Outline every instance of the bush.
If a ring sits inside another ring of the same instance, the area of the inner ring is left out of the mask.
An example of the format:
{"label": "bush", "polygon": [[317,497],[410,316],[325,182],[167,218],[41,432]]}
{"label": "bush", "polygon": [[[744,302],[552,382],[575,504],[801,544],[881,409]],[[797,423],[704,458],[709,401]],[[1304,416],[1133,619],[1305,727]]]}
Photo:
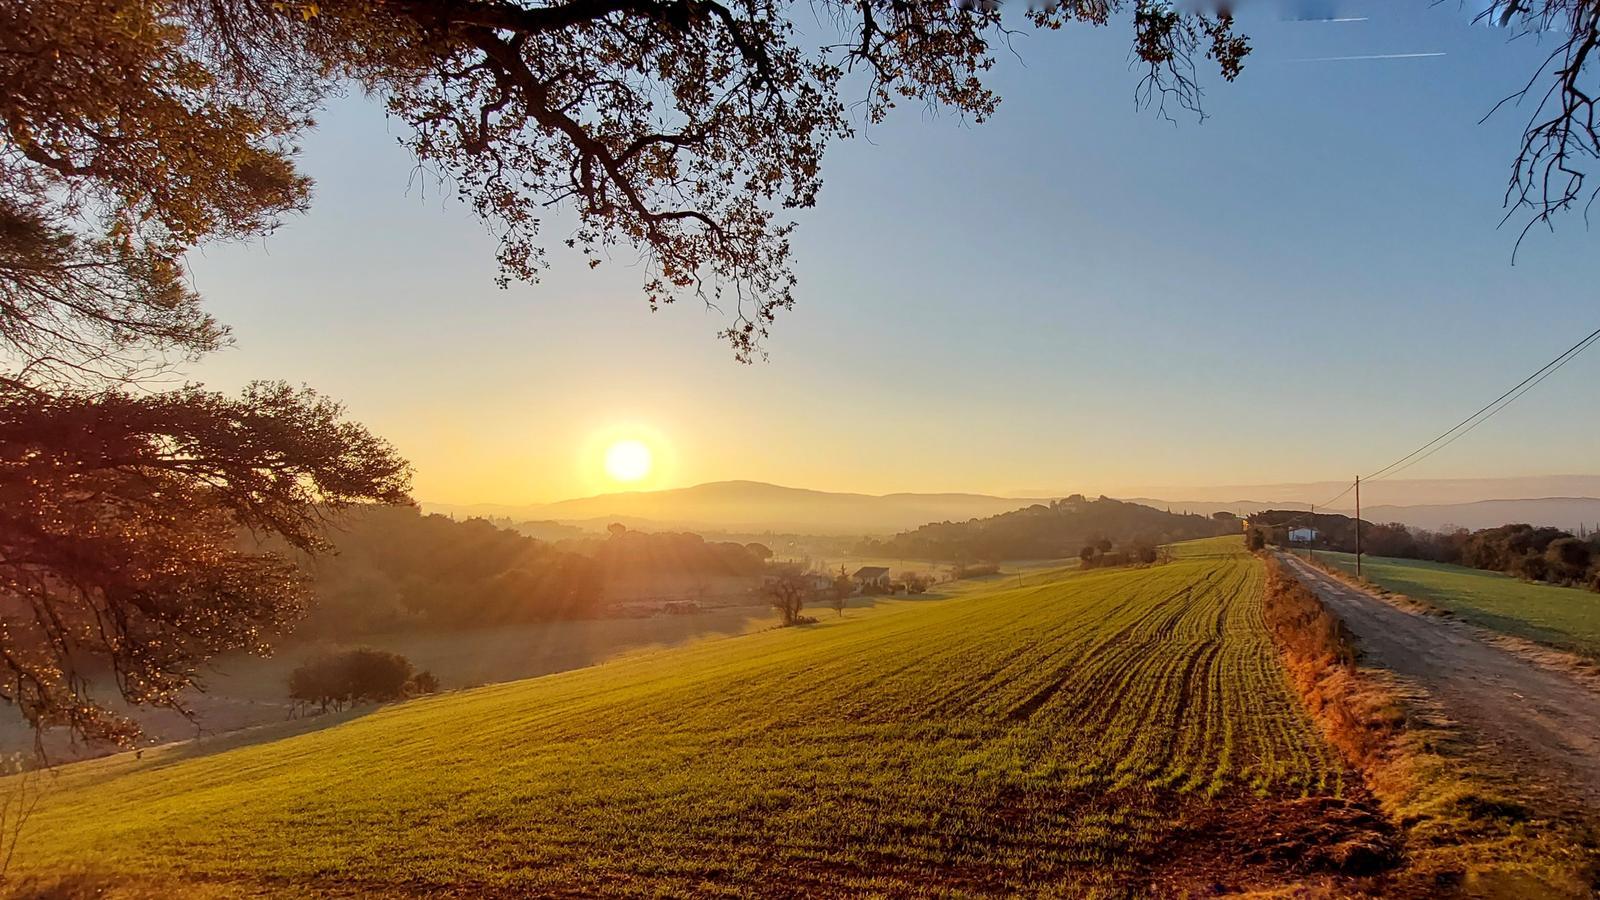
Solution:
{"label": "bush", "polygon": [[1574,581],[1582,579],[1593,563],[1593,553],[1589,544],[1575,537],[1570,536],[1553,540],[1547,548],[1545,557],[1550,566],[1551,574],[1565,580]]}
{"label": "bush", "polygon": [[356,648],[321,655],[301,665],[290,674],[288,681],[290,698],[304,704],[318,704],[324,712],[331,706],[336,710],[362,702],[381,702],[400,699],[420,684],[431,685],[429,692],[438,688],[437,679],[429,672],[414,675],[413,665],[403,655],[371,648]]}
{"label": "bush", "polygon": [[1543,556],[1526,556],[1517,561],[1514,570],[1520,577],[1532,581],[1544,581],[1550,573],[1550,565]]}
{"label": "bush", "polygon": [[417,696],[436,693],[440,690],[440,684],[436,676],[426,669],[413,675],[407,687],[407,694]]}

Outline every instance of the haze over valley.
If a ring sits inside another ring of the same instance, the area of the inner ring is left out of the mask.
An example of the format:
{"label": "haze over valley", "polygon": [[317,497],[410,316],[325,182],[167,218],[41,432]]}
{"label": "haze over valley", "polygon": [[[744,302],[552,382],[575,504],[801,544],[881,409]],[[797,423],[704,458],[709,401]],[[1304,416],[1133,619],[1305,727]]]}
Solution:
{"label": "haze over valley", "polygon": [[[611,522],[656,529],[794,533],[843,536],[894,533],[932,522],[981,518],[1080,493],[1072,491],[1009,496],[957,493],[902,493],[883,495],[820,491],[743,480],[650,491],[624,491],[544,504],[445,504],[423,501],[423,510],[461,517],[478,516],[516,522],[553,522],[599,533]],[[1451,526],[1477,529],[1514,521],[1572,529],[1600,524],[1600,475],[1470,479],[1419,479],[1386,481],[1368,488],[1369,503],[1362,510],[1364,518],[1435,530]],[[1220,510],[1245,515],[1265,509],[1303,509],[1343,487],[1338,484],[1310,483],[1173,489],[1167,496],[1115,496],[1142,505],[1209,515]],[[1353,514],[1349,502],[1324,511]]]}

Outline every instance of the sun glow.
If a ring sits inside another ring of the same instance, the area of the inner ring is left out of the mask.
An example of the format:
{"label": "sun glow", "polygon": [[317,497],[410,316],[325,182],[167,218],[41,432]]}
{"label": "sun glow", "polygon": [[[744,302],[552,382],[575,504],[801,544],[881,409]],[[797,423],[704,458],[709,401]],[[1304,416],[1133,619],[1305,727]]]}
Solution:
{"label": "sun glow", "polygon": [[653,466],[653,457],[650,448],[639,440],[629,439],[615,442],[606,450],[604,464],[607,474],[618,482],[636,482],[650,474]]}

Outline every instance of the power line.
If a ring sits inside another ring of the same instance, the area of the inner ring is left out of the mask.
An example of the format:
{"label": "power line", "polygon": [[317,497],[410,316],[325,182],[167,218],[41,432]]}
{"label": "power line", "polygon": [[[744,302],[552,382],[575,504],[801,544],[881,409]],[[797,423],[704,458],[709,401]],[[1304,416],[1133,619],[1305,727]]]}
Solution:
{"label": "power line", "polygon": [[1397,471],[1397,466],[1408,467],[1416,461],[1407,462],[1425,451],[1430,455],[1443,447],[1434,447],[1442,441],[1452,442],[1466,432],[1454,434],[1466,426],[1469,431],[1526,392],[1524,386],[1530,389],[1600,338],[1600,329],[1597,329],[1497,398],[1437,437],[1408,454],[1371,474],[1365,476],[1365,480],[1375,480]]}
{"label": "power line", "polygon": [[1515,393],[1471,424],[1448,439],[1415,459],[1376,477],[1369,476],[1367,480],[1377,480],[1394,475],[1420,462],[1469,433],[1524,394],[1531,390],[1574,358],[1585,349],[1600,340],[1600,329],[1588,337],[1552,366],[1548,366],[1542,373],[1535,373],[1538,377],[1530,383],[1525,381],[1526,387],[1519,386],[1520,390],[1514,389]]}
{"label": "power line", "polygon": [[1350,493],[1362,480],[1369,481],[1380,480],[1399,473],[1424,460],[1463,437],[1538,385],[1592,345],[1600,342],[1600,328],[1597,328],[1566,350],[1498,397],[1438,436],[1373,473],[1355,480],[1338,493],[1324,502],[1312,505],[1310,512],[1292,517],[1279,525],[1284,528],[1309,517],[1314,521],[1316,508],[1330,509],[1332,504]]}

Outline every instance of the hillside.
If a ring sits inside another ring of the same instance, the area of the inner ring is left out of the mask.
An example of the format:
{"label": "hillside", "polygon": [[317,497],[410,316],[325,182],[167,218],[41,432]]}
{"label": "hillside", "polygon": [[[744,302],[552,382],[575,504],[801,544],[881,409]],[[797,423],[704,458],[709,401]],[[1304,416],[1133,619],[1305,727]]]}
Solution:
{"label": "hillside", "polygon": [[1239,520],[1231,518],[1220,520],[1198,515],[1176,513],[1103,497],[1093,500],[1077,495],[1061,500],[1038,504],[986,518],[931,523],[882,541],[864,541],[860,552],[892,557],[954,561],[1075,558],[1085,545],[1104,539],[1119,547],[1136,544],[1151,548],[1164,543],[1240,532]]}
{"label": "hillside", "polygon": [[180,745],[65,768],[44,796],[12,867],[20,878],[84,877],[172,896],[225,887],[232,892],[500,895],[537,893],[659,895],[881,894],[1138,893],[1281,886],[1311,876],[1356,823],[1375,821],[1344,795],[1359,791],[1293,699],[1261,620],[1262,567],[1231,540],[1190,547],[1186,559],[1149,569],[1056,573],[1020,588],[1010,577],[944,601],[898,602],[885,610],[640,656],[580,671],[389,706],[313,732],[252,746]]}
{"label": "hillside", "polygon": [[876,495],[810,490],[749,481],[724,481],[671,490],[620,492],[533,506],[457,506],[426,504],[430,510],[503,518],[549,520],[602,530],[610,520],[652,531],[662,529],[765,531],[855,535],[887,534],[935,521],[992,515],[1026,506],[1039,500],[964,493],[903,493]]}
{"label": "hillside", "polygon": [[1576,532],[1582,526],[1594,531],[1600,524],[1600,499],[1592,497],[1548,497],[1542,498],[1485,500],[1469,503],[1403,506],[1383,505],[1363,506],[1363,519],[1381,522],[1399,522],[1411,527],[1432,530],[1451,528],[1484,529],[1510,523],[1526,523],[1538,526],[1550,526]]}

